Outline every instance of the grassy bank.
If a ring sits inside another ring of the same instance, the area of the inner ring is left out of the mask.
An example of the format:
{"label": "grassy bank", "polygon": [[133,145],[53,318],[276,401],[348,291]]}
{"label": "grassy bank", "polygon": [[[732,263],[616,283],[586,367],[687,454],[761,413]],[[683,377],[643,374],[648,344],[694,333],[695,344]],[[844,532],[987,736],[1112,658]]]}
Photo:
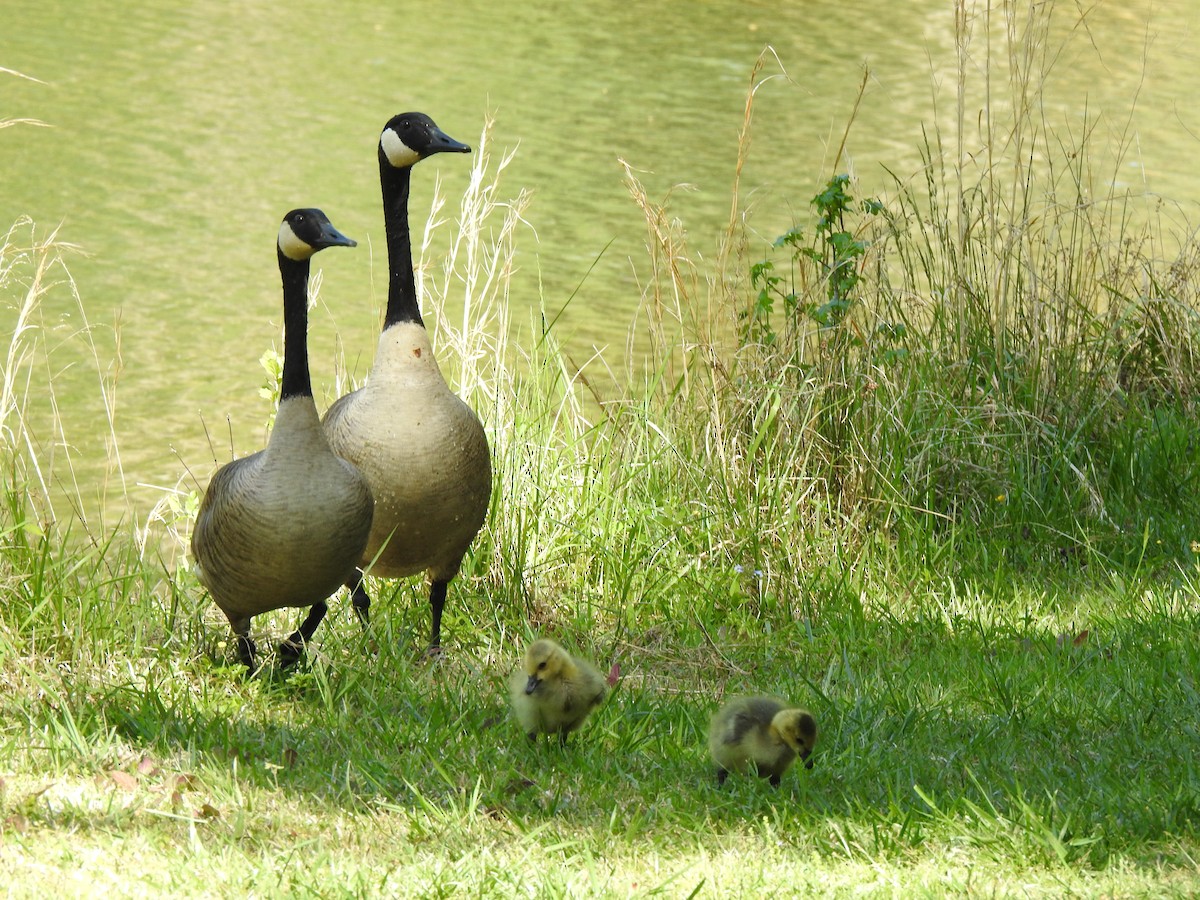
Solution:
{"label": "grassy bank", "polygon": [[[984,155],[957,137],[928,137],[926,169],[898,175],[887,197],[857,198],[853,180],[811,185],[812,215],[772,247],[753,246],[733,224],[713,255],[690,248],[680,225],[629,176],[647,223],[644,310],[653,327],[653,355],[613,386],[573,364],[548,328],[533,346],[507,345],[507,287],[525,202],[500,188],[504,162],[481,145],[450,253],[423,266],[421,283],[445,371],[487,421],[497,476],[491,513],[445,611],[445,658],[432,664],[421,657],[429,617],[420,583],[381,584],[369,638],[339,600],[301,672],[244,679],[225,643],[228,627],[199,589],[183,552],[196,502],[187,482],[135,525],[103,528],[55,510],[53,436],[30,434],[22,409],[42,402],[36,315],[12,338],[0,407],[6,494],[0,521],[0,879],[14,896],[57,894],[621,896],[868,894],[1194,895],[1200,883],[1200,692],[1200,513],[1196,498],[1195,244],[1105,187],[1085,122],[1071,137],[1045,127],[1028,65],[1009,81],[1022,102],[992,102]],[[615,692],[568,748],[527,745],[506,711],[504,678],[530,634],[551,634],[622,675]],[[743,778],[717,788],[704,748],[708,716],[726,694],[778,692],[812,709],[822,729],[813,769],[789,772],[780,790]],[[55,242],[7,240],[0,252],[4,300],[32,312],[44,291],[66,289]],[[295,612],[256,618],[264,650],[295,626]],[[439,314],[446,296],[472,297],[461,323]]]}

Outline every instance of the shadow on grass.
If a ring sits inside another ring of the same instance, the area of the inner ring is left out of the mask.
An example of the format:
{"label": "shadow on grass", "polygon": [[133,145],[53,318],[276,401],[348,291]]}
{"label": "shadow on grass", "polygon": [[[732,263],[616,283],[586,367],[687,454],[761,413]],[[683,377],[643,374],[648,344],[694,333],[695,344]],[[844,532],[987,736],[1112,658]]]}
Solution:
{"label": "shadow on grass", "polygon": [[[27,691],[4,701],[10,724],[23,718],[58,766],[104,769],[126,748],[167,759],[211,782],[359,814],[400,813],[429,840],[496,828],[558,841],[650,841],[659,846],[729,840],[761,830],[786,847],[861,860],[900,859],[929,845],[967,845],[1000,858],[1101,867],[1115,852],[1138,865],[1159,866],[1171,853],[1171,839],[1195,840],[1200,826],[1200,697],[1194,680],[1200,668],[1196,595],[1183,590],[1117,589],[1113,579],[1071,607],[1038,589],[1015,589],[1024,600],[988,606],[961,586],[899,593],[891,601],[831,596],[816,618],[774,623],[770,634],[737,632],[714,648],[709,631],[684,621],[630,635],[618,647],[624,678],[611,698],[565,748],[552,743],[529,744],[509,717],[503,681],[516,653],[464,630],[439,663],[424,661],[418,636],[428,617],[424,606],[380,607],[372,630],[379,652],[372,654],[348,615],[329,631],[306,666],[291,676],[245,680],[237,666],[213,666],[208,658],[155,657],[107,666],[108,676],[62,668],[45,682],[38,702]],[[812,771],[794,766],[779,789],[746,777],[717,787],[705,746],[708,716],[727,693],[776,692],[814,710],[822,732]],[[484,599],[463,597],[464,609]]]}

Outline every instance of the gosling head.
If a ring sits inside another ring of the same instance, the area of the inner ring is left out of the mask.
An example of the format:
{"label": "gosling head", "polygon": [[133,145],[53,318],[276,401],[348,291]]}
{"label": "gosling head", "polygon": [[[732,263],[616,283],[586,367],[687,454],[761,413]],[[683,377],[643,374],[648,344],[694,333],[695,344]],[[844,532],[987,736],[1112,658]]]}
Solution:
{"label": "gosling head", "polygon": [[535,693],[544,681],[557,679],[569,663],[570,657],[562,647],[547,639],[539,639],[529,646],[526,652],[523,666],[528,679],[525,689],[527,696]]}
{"label": "gosling head", "polygon": [[382,132],[379,143],[381,158],[394,168],[406,168],[431,155],[442,152],[470,153],[472,148],[446,135],[427,115],[417,112],[398,114],[388,121]]}
{"label": "gosling head", "polygon": [[308,260],[316,251],[335,246],[356,247],[356,242],[339,232],[321,210],[313,208],[291,210],[286,214],[280,227],[277,241],[279,252],[289,259],[295,261]]}
{"label": "gosling head", "polygon": [[814,717],[807,711],[799,709],[787,709],[779,712],[772,719],[770,730],[775,735],[796,753],[805,763],[806,768],[813,768],[813,763],[810,757],[817,738],[817,728]]}

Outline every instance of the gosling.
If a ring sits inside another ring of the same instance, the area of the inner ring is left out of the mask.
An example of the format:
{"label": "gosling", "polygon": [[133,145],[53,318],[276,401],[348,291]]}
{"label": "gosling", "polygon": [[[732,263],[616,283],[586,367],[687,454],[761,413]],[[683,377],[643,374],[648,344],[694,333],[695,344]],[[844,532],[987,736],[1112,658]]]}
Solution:
{"label": "gosling", "polygon": [[528,647],[522,664],[510,675],[509,686],[513,709],[518,722],[531,741],[536,741],[538,733],[557,734],[564,745],[569,733],[578,729],[587,717],[605,698],[608,689],[605,677],[589,662],[573,657],[557,644],[547,639],[538,639]]}
{"label": "gosling", "polygon": [[709,748],[717,769],[717,782],[722,785],[730,772],[756,772],[759,777],[768,778],[772,786],[779,786],[783,775],[799,755],[809,769],[813,764],[810,757],[817,738],[817,728],[814,717],[806,710],[788,707],[783,701],[768,697],[749,697],[731,700],[713,716],[710,727]]}

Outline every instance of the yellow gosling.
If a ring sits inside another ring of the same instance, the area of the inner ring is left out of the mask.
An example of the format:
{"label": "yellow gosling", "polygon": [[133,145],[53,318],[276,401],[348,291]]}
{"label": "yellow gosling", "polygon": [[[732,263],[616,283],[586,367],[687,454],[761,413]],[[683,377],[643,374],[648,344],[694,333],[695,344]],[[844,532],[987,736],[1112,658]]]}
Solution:
{"label": "yellow gosling", "polygon": [[564,745],[569,733],[579,728],[587,717],[605,698],[608,688],[605,678],[590,662],[570,656],[561,646],[547,639],[540,639],[529,645],[522,664],[510,676],[509,685],[514,713],[523,731],[534,741],[540,733],[558,735]]}
{"label": "yellow gosling", "polygon": [[718,783],[722,785],[729,772],[749,773],[768,778],[773,786],[778,786],[783,775],[798,756],[811,768],[810,756],[817,739],[817,729],[814,717],[806,710],[788,707],[783,701],[768,697],[747,697],[731,700],[713,716],[710,727],[709,748],[717,770]]}

